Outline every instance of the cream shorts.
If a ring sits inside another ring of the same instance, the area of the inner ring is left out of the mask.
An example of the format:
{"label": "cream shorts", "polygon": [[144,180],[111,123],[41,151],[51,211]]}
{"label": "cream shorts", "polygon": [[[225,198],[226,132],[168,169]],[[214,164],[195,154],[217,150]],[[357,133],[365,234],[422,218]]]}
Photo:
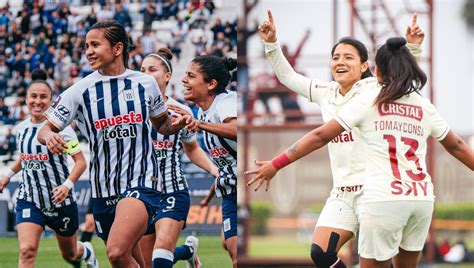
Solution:
{"label": "cream shorts", "polygon": [[355,236],[359,228],[359,225],[356,213],[357,202],[360,198],[362,193],[362,186],[360,185],[352,186],[338,187],[332,189],[323,209],[321,212],[317,222],[316,227],[328,227],[346,230],[352,232],[353,232]]}
{"label": "cream shorts", "polygon": [[399,247],[407,251],[421,251],[427,237],[433,212],[433,201],[414,201],[403,200],[399,201],[393,201],[358,204],[358,213],[360,226],[359,239],[359,253],[361,257],[368,259],[374,259],[378,261],[385,261],[397,255],[399,251]]}

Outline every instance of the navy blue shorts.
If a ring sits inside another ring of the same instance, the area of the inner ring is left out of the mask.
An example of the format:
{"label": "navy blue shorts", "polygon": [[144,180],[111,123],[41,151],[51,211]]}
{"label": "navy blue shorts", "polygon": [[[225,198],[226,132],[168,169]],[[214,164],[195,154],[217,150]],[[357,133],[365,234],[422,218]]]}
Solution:
{"label": "navy blue shorts", "polygon": [[16,205],[16,224],[27,222],[34,223],[40,225],[44,229],[47,225],[59,235],[69,237],[75,235],[78,228],[78,211],[77,204],[73,203],[69,205],[57,208],[46,209],[42,210],[36,207],[34,203],[24,200],[18,199]]}
{"label": "navy blue shorts", "polygon": [[222,196],[222,224],[224,235],[225,240],[234,236],[237,236],[237,194],[233,193],[235,194],[225,195],[227,196]]}
{"label": "navy blue shorts", "polygon": [[160,192],[144,187],[137,187],[133,188],[130,188],[120,195],[106,198],[92,198],[94,219],[96,224],[96,234],[102,239],[106,241],[108,238],[109,233],[115,217],[115,208],[120,199],[131,197],[141,200],[145,205],[148,214],[147,229],[145,234],[150,234],[155,232],[154,228],[153,219],[158,211],[160,199]]}
{"label": "navy blue shorts", "polygon": [[154,222],[155,222],[163,218],[169,218],[173,219],[177,221],[186,221],[189,212],[190,206],[190,195],[188,190],[184,190],[166,194],[162,194],[158,212],[155,218]]}

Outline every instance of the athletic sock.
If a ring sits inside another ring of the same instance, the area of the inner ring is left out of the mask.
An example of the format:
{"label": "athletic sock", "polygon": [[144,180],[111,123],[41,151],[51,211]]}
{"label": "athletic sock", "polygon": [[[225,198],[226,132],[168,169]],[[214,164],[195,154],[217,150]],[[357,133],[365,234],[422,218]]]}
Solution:
{"label": "athletic sock", "polygon": [[83,231],[85,232],[82,232],[80,240],[82,242],[90,242],[92,238],[93,234],[93,232],[89,232]]}
{"label": "athletic sock", "polygon": [[77,260],[84,260],[88,259],[91,255],[92,253],[91,249],[88,248],[88,246],[85,246],[87,245],[83,243],[78,241],[77,243],[81,244],[83,247],[83,255]]}
{"label": "athletic sock", "polygon": [[164,249],[155,249],[153,250],[152,261],[152,267],[155,268],[172,268],[173,264],[174,257],[172,252],[169,251]]}
{"label": "athletic sock", "polygon": [[174,263],[175,263],[180,260],[186,260],[192,257],[193,253],[193,249],[190,247],[186,245],[181,245],[183,246],[176,247],[174,251]]}

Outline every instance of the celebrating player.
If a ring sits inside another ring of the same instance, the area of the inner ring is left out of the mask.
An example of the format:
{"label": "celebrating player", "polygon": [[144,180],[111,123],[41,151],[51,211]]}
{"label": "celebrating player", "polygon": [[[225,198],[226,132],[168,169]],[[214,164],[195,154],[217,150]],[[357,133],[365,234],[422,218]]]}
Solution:
{"label": "celebrating player", "polygon": [[447,151],[474,171],[474,153],[465,142],[452,132],[431,103],[419,94],[427,79],[406,47],[406,39],[399,37],[389,39],[376,53],[376,74],[379,84],[368,87],[359,92],[338,111],[333,119],[304,136],[288,150],[270,162],[258,162],[260,169],[245,173],[258,175],[249,181],[249,185],[257,182],[257,189],[264,183],[267,189],[271,179],[279,169],[313,151],[323,146],[346,130],[351,132],[356,126],[367,145],[366,164],[363,195],[358,207],[360,228],[359,249],[361,260],[361,267],[390,267],[390,260],[393,256],[395,267],[416,267],[419,255],[427,236],[433,210],[434,193],[430,175],[426,172],[426,160],[427,140],[430,135],[440,141]]}
{"label": "celebrating player", "polygon": [[[173,135],[162,135],[152,130],[153,145],[160,165],[160,170],[163,181],[161,201],[158,213],[155,219],[155,233],[143,237],[140,242],[147,267],[152,267],[152,258],[154,267],[171,267],[179,260],[187,260],[190,267],[202,267],[197,255],[198,239],[193,236],[187,237],[185,245],[175,248],[177,241],[186,221],[190,206],[190,196],[188,186],[184,175],[182,171],[180,157],[184,150],[191,161],[216,177],[220,174],[216,167],[209,159],[206,154],[198,145],[195,133],[183,129]],[[141,71],[154,77],[162,93],[164,102],[168,105],[177,106],[191,114],[190,108],[166,96],[166,89],[172,74],[172,52],[166,48],[161,48],[157,53],[149,54],[142,62]],[[175,113],[170,109],[169,114]]]}
{"label": "celebrating player", "polygon": [[[15,128],[20,154],[8,173],[0,182],[0,191],[1,193],[13,175],[22,170],[22,178],[16,204],[16,220],[20,252],[18,267],[33,267],[38,249],[40,237],[46,225],[55,231],[58,244],[64,259],[69,262],[84,260],[88,267],[99,267],[91,243],[76,242],[76,232],[78,228],[78,211],[74,195],[73,185],[79,178],[86,168],[86,162],[74,130],[69,126],[58,134],[64,141],[65,153],[54,155],[43,145],[38,142],[37,137],[40,128],[47,123],[43,114],[51,104],[52,90],[45,80],[36,80],[31,83],[27,91],[26,101],[31,117],[22,122]],[[73,169],[69,171],[67,161],[68,153],[75,162]]]}
{"label": "celebrating player", "polygon": [[[311,257],[317,267],[346,267],[344,263],[336,256],[342,246],[357,233],[359,225],[356,215],[355,208],[361,194],[365,168],[365,160],[366,150],[357,128],[343,133],[328,145],[333,176],[333,188],[319,217],[313,235],[311,250]],[[331,68],[335,81],[327,82],[305,77],[295,72],[285,58],[277,41],[276,34],[276,26],[271,11],[268,11],[268,21],[263,22],[259,27],[260,36],[264,42],[266,55],[271,64],[278,78],[285,86],[311,101],[320,104],[324,122],[328,122],[341,107],[365,86],[376,83],[368,67],[368,51],[362,43],[352,38],[343,38],[333,46],[331,53],[332,57]],[[420,56],[421,51],[418,46],[423,42],[424,34],[416,23],[416,13],[414,19],[407,30],[407,38],[410,42],[411,51],[416,57]]]}
{"label": "celebrating player", "polygon": [[[194,102],[200,107],[198,127],[203,131],[205,145],[212,159],[219,170],[219,174],[215,182],[217,196],[222,197],[222,207],[223,233],[226,249],[232,258],[233,266],[237,267],[237,203],[236,199],[237,167],[237,121],[237,101],[235,93],[225,91],[230,79],[229,72],[236,68],[236,60],[228,58],[223,59],[213,56],[197,56],[189,64],[182,81],[185,88],[184,96],[186,100]],[[187,113],[180,108],[169,105],[172,109],[181,114]]]}
{"label": "celebrating player", "polygon": [[142,235],[154,231],[152,219],[157,211],[160,200],[161,180],[157,159],[153,155],[151,133],[152,126],[162,134],[173,134],[192,118],[184,116],[171,123],[167,113],[167,108],[156,82],[151,76],[127,69],[128,63],[128,36],[123,26],[114,21],[103,21],[93,25],[86,36],[86,56],[94,72],[78,82],[61,94],[45,115],[49,121],[41,130],[38,136],[40,142],[47,145],[49,150],[54,153],[64,152],[64,140],[57,133],[71,123],[72,119],[77,119],[79,129],[88,140],[91,153],[90,173],[94,219],[98,236],[106,241],[108,258],[113,267],[135,267],[144,265],[138,242]]}

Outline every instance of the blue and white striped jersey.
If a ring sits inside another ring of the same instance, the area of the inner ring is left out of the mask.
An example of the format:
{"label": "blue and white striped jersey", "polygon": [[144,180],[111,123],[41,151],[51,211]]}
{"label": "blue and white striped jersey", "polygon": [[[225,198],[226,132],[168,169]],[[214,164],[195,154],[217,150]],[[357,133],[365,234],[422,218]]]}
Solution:
{"label": "blue and white striped jersey", "polygon": [[[162,185],[163,185],[162,193],[171,193],[183,190],[187,190],[188,186],[183,172],[181,166],[180,158],[184,151],[183,147],[183,143],[189,143],[196,140],[195,134],[184,128],[174,135],[163,135],[159,133],[153,128],[152,133],[153,145],[158,158],[160,171],[163,181]],[[180,103],[168,97],[166,104],[178,106],[192,114],[191,109],[187,106]],[[170,115],[174,113],[172,110],[167,111]]]}
{"label": "blue and white striped jersey", "polygon": [[[204,139],[205,145],[211,158],[219,170],[219,177],[216,178],[216,196],[222,196],[236,193],[237,175],[237,142],[233,140],[230,140],[208,132],[204,132]],[[211,106],[205,111],[199,110],[199,120],[212,123],[222,123],[227,118],[237,117],[237,95],[233,92],[221,94],[216,96]]]}
{"label": "blue and white striped jersey", "polygon": [[116,76],[105,76],[96,71],[81,80],[62,93],[45,114],[51,123],[60,129],[62,129],[71,123],[73,119],[77,119],[78,126],[84,136],[88,139],[91,153],[90,167],[89,167],[93,198],[103,198],[121,194],[127,189],[134,187],[148,187],[160,191],[161,185],[157,159],[153,155],[153,151],[151,135],[152,126],[149,118],[159,116],[166,112],[167,108],[154,78],[146,74],[127,69],[123,74]]}
{"label": "blue and white striped jersey", "polygon": [[[53,205],[52,200],[52,192],[54,188],[62,184],[70,175],[67,164],[67,154],[53,155],[45,145],[40,144],[36,137],[41,128],[47,121],[37,124],[32,123],[30,117],[15,127],[15,130],[22,168],[22,177],[19,188],[18,199],[20,199],[32,202],[40,209],[49,209],[53,207],[59,207],[71,204],[75,201],[74,190],[70,191],[68,196],[63,203],[59,204]],[[66,127],[60,134],[66,142],[77,141],[74,144],[75,148],[71,151],[71,155],[81,151],[76,134],[71,127]]]}

